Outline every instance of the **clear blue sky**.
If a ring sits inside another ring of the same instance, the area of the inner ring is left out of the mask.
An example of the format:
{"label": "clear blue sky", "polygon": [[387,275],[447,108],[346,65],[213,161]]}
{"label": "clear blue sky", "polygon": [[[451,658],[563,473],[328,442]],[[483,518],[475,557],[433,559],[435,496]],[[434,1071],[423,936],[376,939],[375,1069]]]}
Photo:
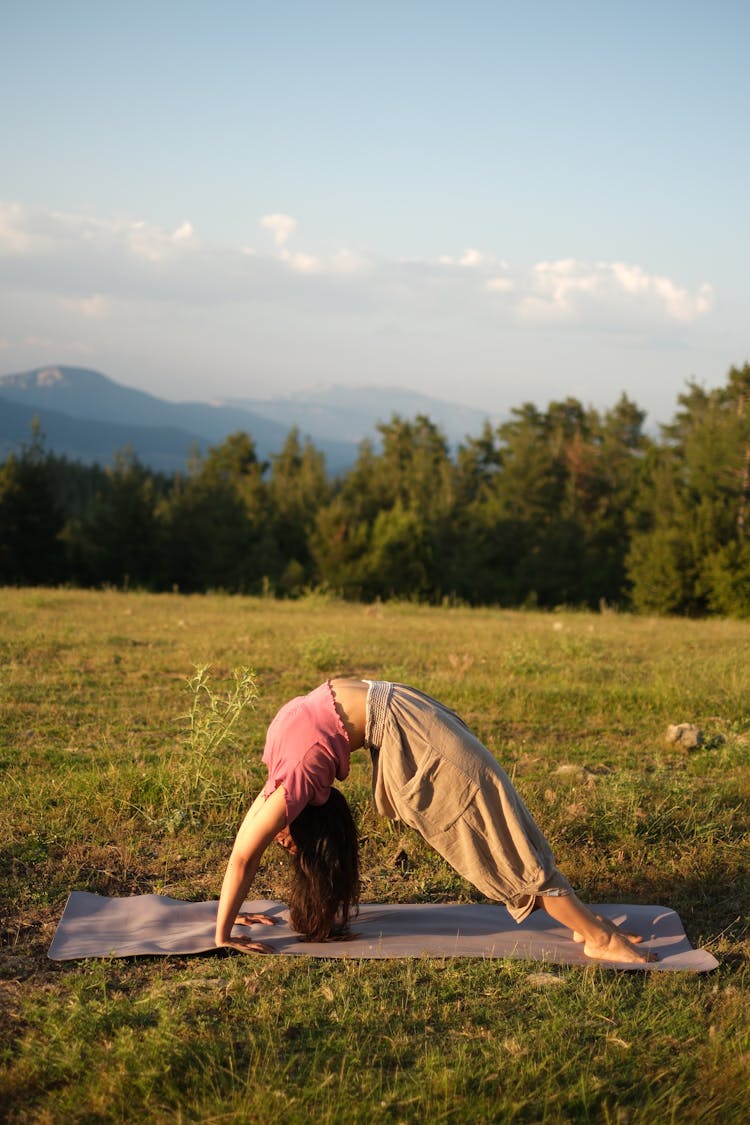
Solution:
{"label": "clear blue sky", "polygon": [[689,376],[714,385],[750,356],[749,83],[750,4],[736,0],[456,2],[236,2],[68,3],[2,0],[0,152],[0,373],[56,362],[92,366],[123,382],[175,399],[282,393],[322,381],[407,386],[499,413],[528,399],[542,405],[571,393],[596,406],[610,406],[624,390],[659,421],[668,419]]}

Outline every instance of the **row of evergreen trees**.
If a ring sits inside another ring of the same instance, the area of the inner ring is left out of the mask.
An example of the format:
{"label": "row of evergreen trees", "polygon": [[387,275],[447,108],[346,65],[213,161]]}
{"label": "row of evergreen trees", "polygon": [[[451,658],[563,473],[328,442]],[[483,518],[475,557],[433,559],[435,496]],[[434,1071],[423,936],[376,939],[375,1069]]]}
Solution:
{"label": "row of evergreen trees", "polygon": [[470,604],[598,606],[604,602],[645,612],[750,615],[750,365],[730,369],[725,386],[710,390],[690,382],[673,419],[656,441],[643,433],[644,413],[626,396],[603,414],[571,398],[542,410],[528,403],[514,410],[508,422],[468,439],[453,457],[441,432],[426,416],[380,424],[378,445],[365,441],[351,470],[339,479],[329,480],[321,453],[292,430],[281,453],[261,464],[250,436],[239,432],[191,462],[188,472],[169,477],[150,471],[125,451],[110,468],[87,467],[47,453],[39,436],[0,467],[0,584],[131,585],[155,590],[267,592],[291,596],[317,586],[357,599],[400,597],[438,601],[454,598]]}

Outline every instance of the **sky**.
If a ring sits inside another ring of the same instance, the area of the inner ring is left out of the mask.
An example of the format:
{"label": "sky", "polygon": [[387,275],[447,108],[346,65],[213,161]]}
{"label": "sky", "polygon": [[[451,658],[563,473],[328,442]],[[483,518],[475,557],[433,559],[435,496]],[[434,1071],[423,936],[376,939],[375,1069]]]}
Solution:
{"label": "sky", "polygon": [[749,83],[750,6],[743,0],[459,0],[347,0],[80,2],[0,0],[0,374],[60,363],[89,367],[170,400],[274,397],[329,383],[383,387],[402,386],[500,415],[527,401],[542,407],[571,395],[601,410],[625,393],[656,423],[670,420],[689,379],[714,387],[750,358]]}

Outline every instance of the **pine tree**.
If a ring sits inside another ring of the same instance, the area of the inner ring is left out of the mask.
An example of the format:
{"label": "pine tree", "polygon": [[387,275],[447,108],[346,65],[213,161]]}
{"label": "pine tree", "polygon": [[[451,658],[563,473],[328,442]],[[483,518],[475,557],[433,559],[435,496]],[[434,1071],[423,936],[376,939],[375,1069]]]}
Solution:
{"label": "pine tree", "polygon": [[628,563],[635,608],[657,612],[703,613],[707,612],[750,613],[750,587],[748,583],[747,523],[750,500],[750,367],[746,364],[742,369],[730,368],[725,386],[709,390],[692,381],[678,400],[679,408],[672,422],[663,428],[663,443],[644,471],[637,522]]}
{"label": "pine tree", "polygon": [[61,539],[64,517],[55,497],[52,461],[45,452],[43,435],[35,418],[30,443],[23,446],[19,456],[11,454],[0,467],[0,584],[28,585],[53,584],[62,579],[64,557]]}
{"label": "pine tree", "polygon": [[271,474],[268,484],[268,493],[274,541],[279,556],[277,590],[283,594],[296,594],[314,581],[315,575],[311,546],[311,538],[318,510],[328,502],[331,494],[331,486],[326,476],[324,456],[314,447],[309,439],[302,445],[298,429],[292,428],[280,453],[271,457]]}
{"label": "pine tree", "polygon": [[142,465],[132,450],[126,448],[115,455],[114,464],[99,474],[95,495],[83,515],[68,520],[64,535],[74,580],[85,585],[112,584],[125,587],[132,585],[153,588],[158,584],[158,564],[161,546],[157,510],[159,494],[154,474]]}
{"label": "pine tree", "polygon": [[258,460],[252,438],[243,432],[230,435],[220,446],[210,448],[207,455],[193,457],[187,477],[177,478],[170,495],[158,510],[163,529],[163,544],[161,584],[189,591],[212,589],[258,593],[278,563],[270,527],[267,487],[263,479],[266,466]]}

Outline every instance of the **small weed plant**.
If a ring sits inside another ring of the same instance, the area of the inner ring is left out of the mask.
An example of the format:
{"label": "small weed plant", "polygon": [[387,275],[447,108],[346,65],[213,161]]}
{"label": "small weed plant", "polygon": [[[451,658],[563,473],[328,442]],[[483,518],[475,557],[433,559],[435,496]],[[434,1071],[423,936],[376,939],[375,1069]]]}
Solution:
{"label": "small weed plant", "polygon": [[166,816],[168,830],[175,831],[188,821],[193,823],[201,820],[207,806],[223,803],[235,796],[227,794],[217,775],[215,767],[221,748],[229,749],[233,744],[239,721],[248,711],[254,709],[259,695],[254,672],[246,666],[236,667],[232,673],[232,684],[225,692],[215,690],[211,682],[211,671],[209,665],[195,665],[194,674],[187,679],[187,688],[191,695],[191,705],[187,715],[188,727],[183,746],[171,755],[170,766],[169,809]]}

